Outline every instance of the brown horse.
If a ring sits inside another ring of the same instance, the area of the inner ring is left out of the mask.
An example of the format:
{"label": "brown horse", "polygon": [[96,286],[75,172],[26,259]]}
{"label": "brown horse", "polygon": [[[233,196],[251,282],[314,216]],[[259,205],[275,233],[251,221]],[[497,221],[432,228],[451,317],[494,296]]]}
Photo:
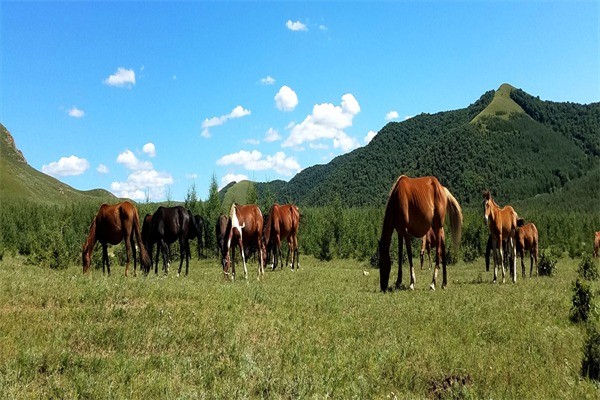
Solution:
{"label": "brown horse", "polygon": [[593,255],[594,257],[598,257],[600,254],[599,255],[600,245],[600,231],[596,231],[598,232],[595,232],[594,241],[594,248]]}
{"label": "brown horse", "polygon": [[531,264],[530,267],[530,278],[532,274],[534,262],[535,259],[536,271],[536,275],[538,275],[538,271],[537,267],[538,263],[538,231],[534,223],[528,223],[517,228],[515,233],[516,251],[521,258],[522,272],[522,277],[525,278],[525,269],[524,260],[523,260],[525,251],[529,251]]}
{"label": "brown horse", "polygon": [[502,279],[505,284],[504,252],[502,244],[505,239],[508,243],[508,254],[511,266],[510,271],[513,282],[516,282],[516,247],[514,242],[514,238],[518,224],[522,224],[522,219],[520,222],[517,214],[512,206],[508,205],[502,208],[497,205],[488,190],[483,193],[484,218],[485,224],[489,226],[490,232],[493,237],[494,269],[494,275],[493,282],[497,281],[498,264],[502,265]]}
{"label": "brown horse", "polygon": [[103,252],[102,257],[102,263],[103,273],[105,270],[105,264],[109,275],[110,271],[107,249],[107,244],[116,245],[123,241],[125,242],[127,258],[125,272],[125,276],[127,276],[129,267],[131,252],[133,252],[134,268],[134,277],[136,274],[136,247],[134,241],[135,239],[140,250],[141,265],[141,269],[145,270],[149,269],[150,261],[148,254],[143,246],[137,209],[130,203],[126,201],[115,205],[103,204],[91,223],[89,235],[83,246],[82,256],[83,268],[84,273],[88,272],[91,262],[91,257],[96,241],[101,243]]}
{"label": "brown horse", "polygon": [[288,252],[286,261],[286,265],[289,263],[290,253],[292,261],[290,267],[294,271],[294,262],[299,269],[298,246],[297,236],[300,216],[298,207],[292,204],[279,205],[276,202],[271,208],[265,223],[264,232],[264,240],[268,254],[272,249],[274,253],[274,261],[272,266],[272,270],[276,269],[281,253],[281,239],[287,239],[288,247]]}
{"label": "brown horse", "polygon": [[231,279],[235,280],[235,263],[231,263],[230,251],[237,241],[242,258],[244,267],[244,276],[247,280],[247,271],[246,260],[244,251],[245,247],[254,246],[258,251],[259,270],[258,279],[264,274],[264,247],[262,239],[263,225],[264,223],[262,214],[258,206],[254,205],[240,205],[233,203],[230,210],[229,219],[224,237],[224,243],[222,248],[223,268],[225,277],[230,275],[229,270],[231,265]]}
{"label": "brown horse", "polygon": [[407,254],[410,266],[410,289],[414,289],[415,277],[412,261],[411,236],[418,237],[424,236],[431,227],[435,233],[437,238],[436,263],[430,288],[435,290],[440,258],[443,266],[443,281],[442,288],[446,288],[447,282],[445,247],[445,240],[442,230],[447,210],[450,217],[451,232],[454,245],[459,247],[462,224],[462,211],[460,205],[447,188],[443,187],[435,176],[412,178],[403,175],[398,178],[391,191],[386,207],[381,237],[379,241],[379,253],[380,287],[382,291],[387,291],[391,265],[390,252],[391,237],[395,229],[399,237],[398,246],[398,277],[396,283],[396,288],[400,288],[402,280],[402,239],[406,242]]}
{"label": "brown horse", "polygon": [[[430,228],[426,235],[422,239],[422,245],[420,253],[420,265],[421,271],[423,268],[424,258],[424,254],[427,250],[428,259],[429,263],[429,271],[431,268],[431,260],[430,253],[432,248],[437,247],[437,238],[434,231]],[[442,235],[444,235],[444,231],[442,227]]]}

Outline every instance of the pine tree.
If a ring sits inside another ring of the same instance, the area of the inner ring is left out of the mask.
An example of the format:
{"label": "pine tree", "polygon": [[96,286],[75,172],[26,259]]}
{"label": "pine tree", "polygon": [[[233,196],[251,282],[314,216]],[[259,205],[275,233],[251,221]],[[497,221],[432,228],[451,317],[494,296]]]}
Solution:
{"label": "pine tree", "polygon": [[212,249],[216,249],[216,239],[214,229],[214,227],[221,211],[221,203],[219,197],[216,175],[213,173],[209,188],[209,196],[205,204],[205,214],[207,227],[207,248]]}

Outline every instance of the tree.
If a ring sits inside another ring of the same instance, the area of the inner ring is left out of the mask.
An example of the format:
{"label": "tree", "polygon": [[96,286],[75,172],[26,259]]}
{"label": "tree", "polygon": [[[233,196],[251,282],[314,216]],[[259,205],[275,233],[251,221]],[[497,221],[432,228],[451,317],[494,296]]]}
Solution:
{"label": "tree", "polygon": [[253,181],[247,181],[249,182],[246,196],[246,204],[256,204],[258,203],[258,199],[256,185]]}
{"label": "tree", "polygon": [[200,214],[201,210],[201,206],[200,201],[197,196],[195,181],[188,189],[184,203],[186,208],[190,210],[194,214]]}
{"label": "tree", "polygon": [[215,233],[213,228],[219,216],[221,207],[221,203],[219,197],[218,187],[216,177],[217,176],[213,173],[210,184],[209,189],[209,196],[205,204],[205,215],[207,227],[207,234],[208,242],[206,245],[207,247],[212,249],[216,248],[216,240]]}

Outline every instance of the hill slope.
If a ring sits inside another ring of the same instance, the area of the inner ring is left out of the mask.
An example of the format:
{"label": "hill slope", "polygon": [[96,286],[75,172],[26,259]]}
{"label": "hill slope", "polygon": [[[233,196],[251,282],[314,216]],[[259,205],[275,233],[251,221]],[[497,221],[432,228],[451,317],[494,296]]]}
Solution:
{"label": "hill slope", "polygon": [[327,164],[307,168],[277,190],[273,190],[279,201],[284,201],[283,190],[295,203],[307,205],[329,205],[337,195],[348,206],[379,206],[385,203],[390,189],[397,177],[402,174],[411,176],[434,175],[457,196],[461,203],[474,205],[479,204],[482,190],[489,189],[503,202],[519,200],[558,190],[568,182],[580,178],[600,165],[600,103],[586,105],[545,102],[505,83],[496,91],[490,91],[466,108],[434,114],[422,114],[403,122],[392,122],[383,127],[369,145],[336,158]]}
{"label": "hill slope", "polygon": [[49,204],[61,204],[65,202],[80,201],[115,201],[116,197],[107,191],[100,189],[85,191],[79,191],[67,185],[52,177],[40,172],[28,165],[21,151],[17,149],[12,136],[4,126],[0,123],[0,200],[4,202],[27,201]]}

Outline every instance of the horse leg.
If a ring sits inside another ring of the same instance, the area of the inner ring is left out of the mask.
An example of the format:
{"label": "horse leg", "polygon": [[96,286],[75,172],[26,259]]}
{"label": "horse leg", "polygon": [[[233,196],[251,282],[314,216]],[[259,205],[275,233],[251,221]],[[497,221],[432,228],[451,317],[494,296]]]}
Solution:
{"label": "horse leg", "polygon": [[395,285],[396,289],[400,289],[402,281],[402,256],[403,238],[398,233],[398,239],[399,237],[398,244],[398,273],[397,280]]}
{"label": "horse leg", "polygon": [[[131,239],[131,244],[132,254],[134,265],[134,277],[137,276],[136,273],[137,266],[136,259],[136,247],[133,236],[132,234]],[[140,265],[142,265],[141,263]],[[140,252],[141,254],[141,251]]]}
{"label": "horse leg", "polygon": [[516,283],[517,279],[516,260],[516,248],[515,241],[514,237],[509,237],[509,244],[508,242],[510,255],[512,257],[511,262],[511,267],[513,272],[512,277],[513,283]]}
{"label": "horse leg", "polygon": [[247,268],[244,251],[242,238],[241,235],[238,241],[238,244],[242,258],[243,262],[244,272],[244,277],[247,281],[248,277]]}
{"label": "horse leg", "polygon": [[186,248],[185,250],[185,245],[183,237],[180,237],[179,240],[180,259],[180,263],[177,275],[178,276],[180,275],[184,259]]}
{"label": "horse leg", "polygon": [[518,251],[518,255],[519,255],[521,259],[522,273],[522,278],[525,279],[526,275],[525,271],[524,258],[525,251],[524,248],[522,248]]}
{"label": "horse leg", "polygon": [[424,256],[425,250],[423,249],[421,249],[420,254],[420,269],[423,270]]}
{"label": "horse leg", "polygon": [[445,248],[445,239],[444,235],[440,235],[441,237],[441,250],[440,252],[442,260],[443,280],[442,285],[442,289],[445,289],[447,286],[447,264]]}
{"label": "horse leg", "polygon": [[103,275],[105,272],[105,264],[108,271],[108,275],[110,275],[110,269],[108,255],[107,250],[107,246],[106,244],[102,244],[102,267]]}
{"label": "horse leg", "polygon": [[163,271],[165,275],[168,274],[168,255],[169,257],[167,244],[165,243],[164,239],[160,239],[160,244],[163,262]]}
{"label": "horse leg", "polygon": [[414,290],[415,284],[416,279],[415,276],[414,266],[412,260],[412,255],[411,236],[409,235],[407,231],[404,237],[404,241],[406,245],[407,257],[409,265],[410,277],[410,281],[409,288],[410,290]]}
{"label": "horse leg", "polygon": [[186,240],[186,276],[188,276],[189,270],[189,261],[191,257],[191,253],[190,249],[189,242],[190,241]]}

